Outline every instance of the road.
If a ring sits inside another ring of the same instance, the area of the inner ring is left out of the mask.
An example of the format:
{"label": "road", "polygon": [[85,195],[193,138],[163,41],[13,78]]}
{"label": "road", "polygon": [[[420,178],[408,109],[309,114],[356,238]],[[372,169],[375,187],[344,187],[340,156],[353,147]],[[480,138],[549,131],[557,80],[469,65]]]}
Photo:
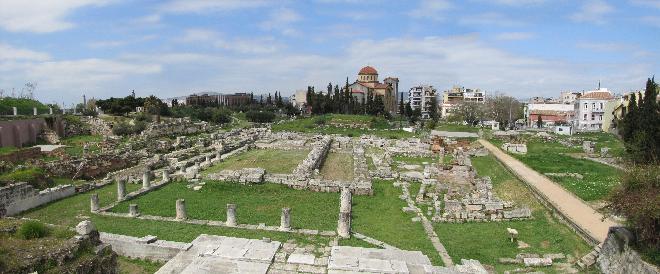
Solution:
{"label": "road", "polygon": [[546,196],[548,201],[551,203],[575,224],[581,228],[593,238],[597,240],[601,243],[605,240],[610,226],[618,226],[619,224],[608,218],[604,220],[604,216],[600,213],[596,211],[579,198],[548,178],[528,167],[524,164],[496,147],[486,140],[480,139],[479,142],[487,149],[501,162],[505,165],[527,184]]}

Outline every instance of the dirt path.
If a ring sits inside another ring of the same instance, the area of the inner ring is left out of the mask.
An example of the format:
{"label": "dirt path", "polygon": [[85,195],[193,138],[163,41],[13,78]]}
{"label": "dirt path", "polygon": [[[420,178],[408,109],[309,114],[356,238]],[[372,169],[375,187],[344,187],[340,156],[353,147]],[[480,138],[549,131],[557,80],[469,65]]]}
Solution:
{"label": "dirt path", "polygon": [[486,148],[501,162],[511,170],[526,183],[547,197],[550,202],[574,223],[592,237],[602,243],[607,236],[609,227],[620,225],[610,219],[602,220],[604,216],[593,209],[583,201],[556,183],[547,178],[501,150],[485,140],[479,138],[479,142]]}

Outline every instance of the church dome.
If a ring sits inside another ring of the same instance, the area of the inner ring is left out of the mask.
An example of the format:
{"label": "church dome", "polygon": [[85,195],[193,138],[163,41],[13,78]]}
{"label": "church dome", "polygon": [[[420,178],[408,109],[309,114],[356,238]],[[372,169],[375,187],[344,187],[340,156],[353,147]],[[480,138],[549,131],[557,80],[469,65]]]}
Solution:
{"label": "church dome", "polygon": [[377,75],[378,73],[376,69],[370,66],[365,66],[359,71],[358,75]]}

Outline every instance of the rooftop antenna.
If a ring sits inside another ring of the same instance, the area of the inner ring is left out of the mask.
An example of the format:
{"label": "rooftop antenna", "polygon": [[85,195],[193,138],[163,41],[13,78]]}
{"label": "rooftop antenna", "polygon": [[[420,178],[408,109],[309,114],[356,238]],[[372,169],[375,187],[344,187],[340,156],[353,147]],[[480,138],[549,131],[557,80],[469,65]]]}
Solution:
{"label": "rooftop antenna", "polygon": [[602,89],[601,88],[601,83],[599,79],[598,84],[598,90]]}

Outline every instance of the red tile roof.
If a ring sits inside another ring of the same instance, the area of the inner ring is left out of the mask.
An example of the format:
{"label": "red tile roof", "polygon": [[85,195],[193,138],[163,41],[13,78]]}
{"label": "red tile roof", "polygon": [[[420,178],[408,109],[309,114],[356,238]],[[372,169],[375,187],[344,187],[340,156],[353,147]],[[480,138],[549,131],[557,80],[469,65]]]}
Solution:
{"label": "red tile roof", "polygon": [[376,69],[370,66],[365,66],[359,71],[358,75],[377,75],[378,73]]}
{"label": "red tile roof", "polygon": [[585,94],[580,97],[580,99],[612,99],[614,98],[611,93],[607,92],[597,91],[593,92],[590,92]]}

